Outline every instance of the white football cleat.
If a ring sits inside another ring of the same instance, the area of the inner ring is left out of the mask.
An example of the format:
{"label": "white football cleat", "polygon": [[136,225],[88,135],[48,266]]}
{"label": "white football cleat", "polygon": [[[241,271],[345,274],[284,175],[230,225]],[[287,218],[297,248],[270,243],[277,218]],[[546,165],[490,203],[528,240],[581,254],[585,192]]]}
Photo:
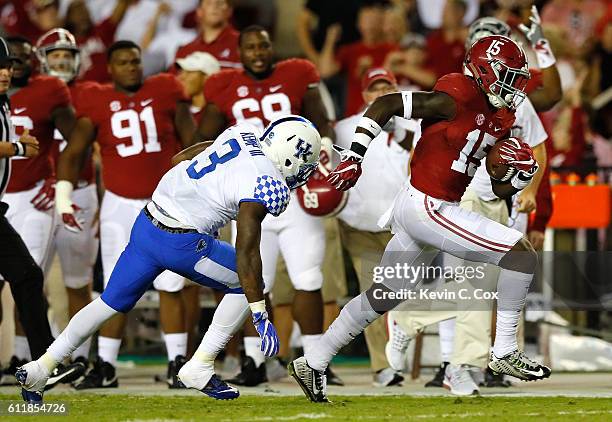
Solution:
{"label": "white football cleat", "polygon": [[329,402],[326,393],[327,384],[325,372],[320,372],[310,367],[307,362],[305,357],[302,356],[289,363],[288,367],[289,373],[297,382],[309,400],[313,402]]}
{"label": "white football cleat", "polygon": [[449,364],[446,368],[443,383],[444,388],[448,389],[452,394],[460,396],[479,395],[479,390],[478,386],[474,381],[470,372],[470,365],[457,365]]}
{"label": "white football cleat", "polygon": [[25,401],[35,403],[41,403],[42,401],[43,394],[47,381],[49,377],[49,373],[36,361],[32,361],[18,368],[15,377],[22,387],[22,396]]}
{"label": "white football cleat", "polygon": [[522,351],[516,350],[504,356],[499,358],[491,351],[491,360],[488,365],[491,370],[495,373],[509,375],[525,381],[532,381],[547,378],[550,376],[551,372],[550,368],[530,359]]}
{"label": "white football cleat", "polygon": [[407,349],[411,339],[393,318],[392,318],[388,312],[385,316],[385,320],[388,334],[388,340],[385,346],[385,354],[390,367],[396,371],[405,371],[407,364]]}

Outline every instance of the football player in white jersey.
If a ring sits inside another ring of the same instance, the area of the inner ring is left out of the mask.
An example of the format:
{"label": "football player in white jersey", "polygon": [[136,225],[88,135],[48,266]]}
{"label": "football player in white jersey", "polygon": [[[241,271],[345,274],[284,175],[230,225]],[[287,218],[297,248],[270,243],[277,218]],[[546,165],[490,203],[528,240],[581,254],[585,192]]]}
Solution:
{"label": "football player in white jersey", "polygon": [[[179,378],[186,387],[196,389],[216,399],[232,399],[238,397],[238,391],[220,380],[214,373],[214,360],[246,317],[250,307],[256,329],[261,339],[261,350],[267,357],[278,353],[279,343],[276,331],[268,318],[264,299],[260,248],[261,224],[267,214],[279,215],[286,209],[290,196],[290,190],[302,185],[317,167],[321,142],[320,135],[310,121],[299,116],[286,116],[272,122],[260,137],[257,128],[249,124],[241,124],[228,128],[213,142],[194,145],[176,156],[173,161],[182,161],[163,176],[150,201],[139,215],[132,229],[129,243],[119,259],[103,294],[76,314],[65,329],[42,357],[21,367],[15,376],[22,385],[22,396],[26,401],[41,402],[46,379],[54,368],[107,320],[118,313],[129,312],[160,272],[169,269],[198,283],[226,293],[201,344],[191,360],[186,363],[179,372]],[[215,238],[216,231],[231,220],[237,220],[236,248]]]}

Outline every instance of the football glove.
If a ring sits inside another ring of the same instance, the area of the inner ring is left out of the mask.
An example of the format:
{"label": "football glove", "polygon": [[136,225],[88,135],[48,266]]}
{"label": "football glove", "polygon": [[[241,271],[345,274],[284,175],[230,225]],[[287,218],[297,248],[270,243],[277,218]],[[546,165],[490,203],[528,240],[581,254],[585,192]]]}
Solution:
{"label": "football glove", "polygon": [[338,146],[334,145],[334,150],[340,154],[341,161],[335,169],[331,171],[326,180],[338,190],[345,191],[354,186],[362,172],[361,163],[364,158],[349,149],[345,149]]}
{"label": "football glove", "polygon": [[538,64],[540,68],[546,68],[554,65],[556,61],[548,40],[544,36],[541,24],[541,19],[535,5],[532,6],[530,20],[532,24],[528,27],[523,24],[519,24],[519,28],[528,40],[536,53]]}
{"label": "football glove", "polygon": [[53,208],[55,203],[55,190],[56,178],[49,178],[45,180],[43,185],[38,192],[34,198],[30,201],[37,210],[45,212]]}
{"label": "football glove", "polygon": [[268,318],[268,314],[265,308],[265,301],[258,302],[249,304],[251,308],[252,312],[253,323],[261,339],[261,350],[265,356],[270,357],[274,356],[279,352],[280,342],[276,330],[272,323]]}
{"label": "football glove", "polygon": [[538,169],[538,164],[534,157],[531,148],[524,142],[516,138],[511,138],[502,141],[502,145],[499,150],[499,154],[501,159],[501,163],[515,168],[517,171],[510,180],[511,185],[517,190],[521,190],[528,186]]}
{"label": "football glove", "polygon": [[72,183],[66,180],[61,180],[56,183],[55,196],[55,201],[57,213],[61,216],[64,227],[69,231],[77,233],[83,230],[84,221],[76,216],[81,209],[71,201],[71,195],[73,188]]}

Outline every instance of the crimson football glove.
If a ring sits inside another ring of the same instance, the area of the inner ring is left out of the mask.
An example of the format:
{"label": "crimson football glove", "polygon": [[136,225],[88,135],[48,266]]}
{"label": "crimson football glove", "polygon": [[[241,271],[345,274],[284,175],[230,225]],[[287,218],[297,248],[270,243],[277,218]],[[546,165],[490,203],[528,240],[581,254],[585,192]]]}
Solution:
{"label": "crimson football glove", "polygon": [[57,213],[59,214],[66,229],[72,232],[78,233],[83,230],[84,221],[78,217],[81,209],[71,201],[71,196],[73,188],[72,183],[66,180],[59,180],[56,184],[55,200]]}
{"label": "crimson football glove", "polygon": [[52,177],[45,180],[43,185],[38,192],[34,198],[30,201],[37,210],[45,212],[53,208],[55,203],[55,189],[56,179]]}
{"label": "crimson football glove", "polygon": [[349,149],[345,149],[338,146],[334,145],[334,150],[340,154],[341,161],[335,169],[329,173],[329,175],[326,180],[338,190],[345,191],[354,186],[362,172],[361,165],[362,157]]}
{"label": "crimson football glove", "polygon": [[499,153],[502,163],[517,169],[516,173],[510,180],[511,185],[517,190],[521,190],[528,186],[538,169],[538,165],[528,144],[516,138],[511,138],[502,141],[502,145],[499,149]]}

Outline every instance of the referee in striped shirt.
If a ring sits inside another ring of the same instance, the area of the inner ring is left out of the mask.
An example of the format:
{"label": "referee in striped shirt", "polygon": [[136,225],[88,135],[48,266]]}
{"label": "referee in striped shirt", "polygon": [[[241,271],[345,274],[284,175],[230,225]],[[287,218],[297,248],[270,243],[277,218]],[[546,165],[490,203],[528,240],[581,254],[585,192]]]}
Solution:
{"label": "referee in striped shirt", "polygon": [[10,120],[10,106],[7,94],[10,86],[14,62],[20,60],[11,55],[4,39],[0,37],[0,278],[8,282],[19,314],[20,320],[27,337],[33,359],[41,357],[53,340],[46,312],[47,307],[43,294],[43,273],[32,257],[18,233],[14,230],[5,216],[8,205],[1,201],[9,181],[11,164],[11,157],[17,156],[26,157],[35,157],[38,153],[39,149],[37,140],[25,131],[18,140]]}

